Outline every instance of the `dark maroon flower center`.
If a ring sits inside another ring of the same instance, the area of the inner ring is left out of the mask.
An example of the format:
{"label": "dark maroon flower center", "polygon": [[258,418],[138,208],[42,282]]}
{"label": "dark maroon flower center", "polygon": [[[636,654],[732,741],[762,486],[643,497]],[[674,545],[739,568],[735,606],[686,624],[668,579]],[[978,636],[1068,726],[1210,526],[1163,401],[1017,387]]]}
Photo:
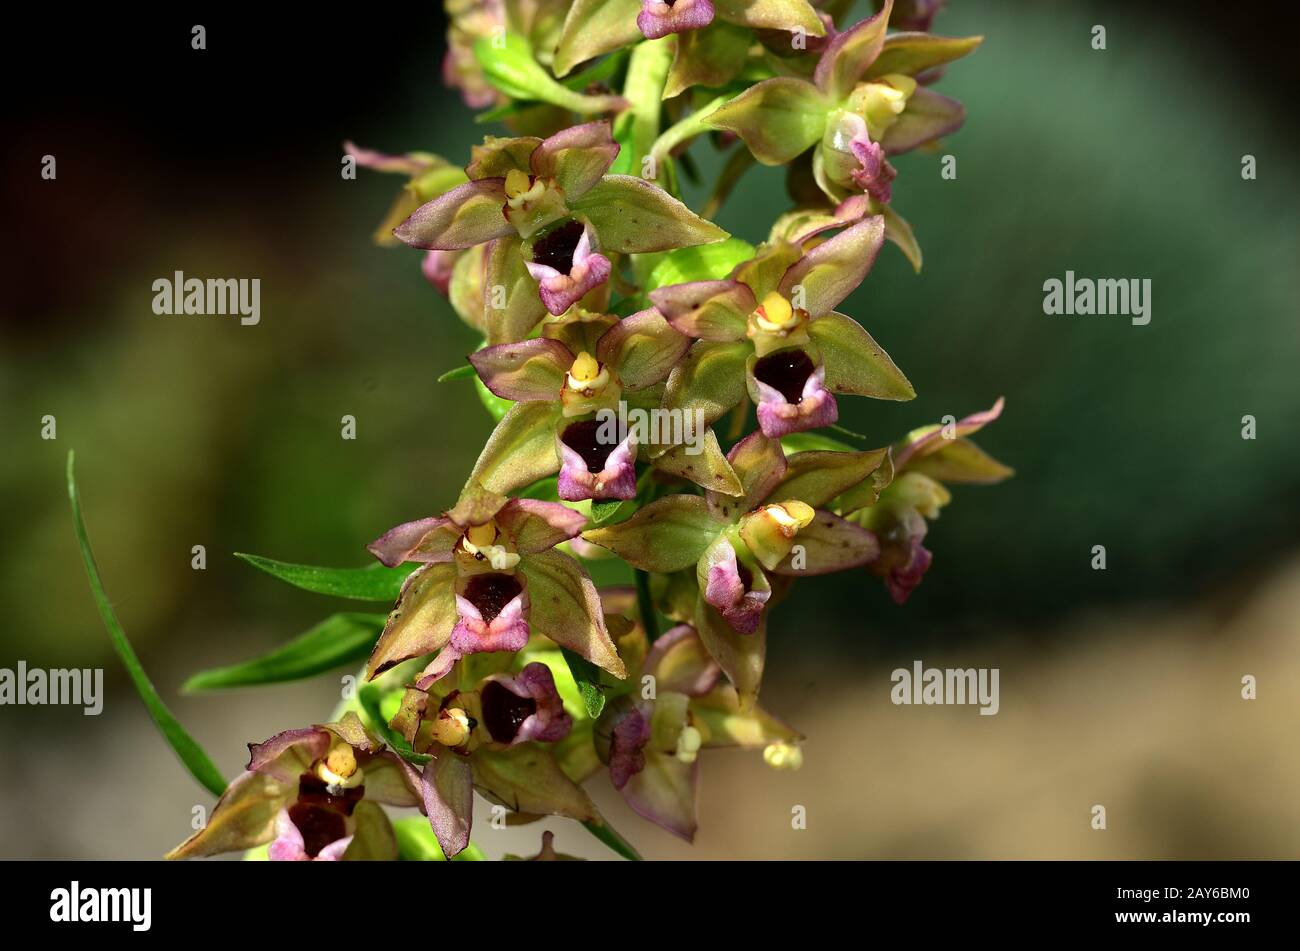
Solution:
{"label": "dark maroon flower center", "polygon": [[290,818],[302,836],[305,853],[310,857],[316,857],[322,849],[346,835],[346,817],[351,815],[356,805],[364,797],[364,788],[360,786],[344,790],[337,794],[331,793],[328,785],[313,772],[301,774],[299,781],[299,793],[296,801],[289,809]]}
{"label": "dark maroon flower center", "polygon": [[591,473],[599,473],[604,470],[609,454],[617,447],[606,445],[600,441],[599,436],[602,426],[600,422],[594,419],[570,424],[561,436],[563,444],[582,457],[587,469]]}
{"label": "dark maroon flower center", "polygon": [[486,728],[495,741],[508,744],[514,740],[525,720],[536,712],[537,705],[534,699],[519,696],[498,682],[490,681],[481,692],[481,707]]}
{"label": "dark maroon flower center", "polygon": [[572,220],[552,230],[535,242],[533,246],[533,263],[548,266],[563,274],[569,274],[573,266],[573,256],[585,230],[581,222]]}
{"label": "dark maroon flower center", "polygon": [[753,583],[753,571],[742,561],[737,558],[737,572],[745,592],[751,592]]}
{"label": "dark maroon flower center", "polygon": [[754,375],[757,380],[779,391],[790,404],[797,404],[801,400],[804,386],[809,378],[816,370],[811,358],[801,349],[788,349],[775,352],[759,359],[754,366]]}
{"label": "dark maroon flower center", "polygon": [[499,573],[485,573],[473,576],[467,584],[464,596],[480,613],[485,623],[491,623],[501,612],[522,590],[522,585],[515,576]]}

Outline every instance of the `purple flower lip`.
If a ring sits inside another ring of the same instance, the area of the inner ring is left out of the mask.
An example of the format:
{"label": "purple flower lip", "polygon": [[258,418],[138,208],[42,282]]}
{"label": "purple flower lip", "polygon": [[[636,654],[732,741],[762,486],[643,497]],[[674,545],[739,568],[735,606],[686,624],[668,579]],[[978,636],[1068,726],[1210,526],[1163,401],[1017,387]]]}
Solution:
{"label": "purple flower lip", "polygon": [[511,745],[529,741],[555,742],[567,736],[572,726],[572,718],[565,712],[550,669],[543,664],[535,662],[527,665],[515,676],[500,674],[492,676],[480,690],[480,705],[484,726],[494,742]]}
{"label": "purple flower lip", "polygon": [[735,549],[727,542],[721,557],[709,567],[704,595],[705,601],[719,611],[730,626],[740,634],[754,634],[757,630],[766,604],[771,594],[770,590],[754,590],[754,571],[737,558]]}
{"label": "purple flower lip", "polygon": [[778,438],[793,433],[831,425],[838,419],[838,409],[834,396],[824,386],[825,368],[816,366],[804,350],[786,349],[759,358],[754,365],[753,376],[760,399],[757,411],[761,431],[769,438]]}
{"label": "purple flower lip", "polygon": [[670,34],[703,28],[712,22],[715,12],[711,0],[642,0],[642,9],[637,18],[637,25],[646,39],[658,39]]}
{"label": "purple flower lip", "polygon": [[497,572],[482,572],[469,578],[462,592],[455,594],[459,617],[450,637],[451,656],[487,651],[520,650],[526,645],[529,633],[527,618],[527,592],[519,576]]}
{"label": "purple flower lip", "polygon": [[329,810],[300,803],[278,812],[275,822],[275,838],[269,846],[268,857],[271,861],[335,861],[341,859],[352,841],[353,835],[347,834],[346,823],[343,817]]}
{"label": "purple flower lip", "polygon": [[633,435],[627,432],[618,444],[612,446],[600,439],[605,425],[597,419],[575,422],[565,428],[559,439],[561,466],[557,486],[559,497],[567,501],[628,499],[636,496],[635,454],[636,444]]}
{"label": "purple flower lip", "polygon": [[611,262],[603,255],[591,250],[591,231],[578,221],[572,220],[547,233],[535,242],[532,249],[533,259],[526,263],[527,270],[539,285],[539,294],[549,313],[556,316],[563,314],[591,290],[608,280],[612,268]]}
{"label": "purple flower lip", "polygon": [[869,140],[864,135],[862,139],[856,138],[851,142],[851,150],[861,166],[850,174],[855,184],[873,199],[883,204],[889,203],[892,197],[892,182],[897,173],[893,165],[886,160],[883,149],[880,144]]}
{"label": "purple flower lip", "polygon": [[647,717],[638,709],[633,707],[622,714],[614,725],[610,739],[609,762],[612,783],[616,789],[622,790],[633,776],[645,769],[646,759],[644,749],[651,739],[651,725]]}

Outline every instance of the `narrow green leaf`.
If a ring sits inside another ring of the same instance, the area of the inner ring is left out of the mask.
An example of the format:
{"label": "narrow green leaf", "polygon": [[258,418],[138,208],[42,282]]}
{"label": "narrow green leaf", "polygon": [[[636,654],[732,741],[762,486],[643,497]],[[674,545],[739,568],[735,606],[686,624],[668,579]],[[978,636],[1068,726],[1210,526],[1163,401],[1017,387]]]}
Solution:
{"label": "narrow green leaf", "polygon": [[631,861],[642,861],[642,857],[631,844],[626,841],[612,826],[601,820],[593,820],[582,823],[584,827],[613,851],[624,858]]}
{"label": "narrow green leaf", "polygon": [[442,374],[436,379],[439,383],[474,377],[476,372],[473,366],[466,364],[457,367]]}
{"label": "narrow green leaf", "polygon": [[353,568],[332,568],[293,564],[250,554],[236,552],[235,556],[257,568],[289,584],[316,593],[351,599],[371,601],[396,601],[402,584],[413,569],[409,565],[389,568],[376,564]]}
{"label": "narrow green leaf", "polygon": [[67,486],[77,540],[96,605],[115,649],[156,726],[194,778],[215,795],[220,796],[225,791],[226,783],[221,773],[202,748],[187,732],[163,702],[139,661],[116,616],[102,582],[91,549],[85,526],[74,473],[74,453],[69,451],[66,470]]}
{"label": "narrow green leaf", "polygon": [[237,664],[201,672],[192,676],[182,687],[182,692],[190,692],[291,681],[308,678],[344,665],[354,664],[367,658],[385,624],[386,616],[382,614],[340,613],[327,618],[291,641],[260,657]]}
{"label": "narrow green leaf", "polygon": [[604,709],[606,699],[603,688],[600,683],[600,670],[595,665],[568,648],[562,648],[562,653],[580,693],[589,718],[595,721]]}

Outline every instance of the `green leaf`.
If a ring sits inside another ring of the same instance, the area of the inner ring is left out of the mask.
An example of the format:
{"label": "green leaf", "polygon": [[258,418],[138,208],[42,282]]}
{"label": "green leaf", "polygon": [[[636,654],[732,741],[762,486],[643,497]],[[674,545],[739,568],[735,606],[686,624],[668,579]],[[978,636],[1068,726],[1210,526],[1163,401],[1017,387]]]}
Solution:
{"label": "green leaf", "polygon": [[224,777],[202,748],[185,730],[163,702],[139,661],[116,616],[102,582],[91,550],[74,475],[74,453],[69,451],[66,471],[67,487],[77,541],[95,602],[113,645],[154,723],[193,777],[215,795],[219,796],[227,789]]}
{"label": "green leaf", "polygon": [[382,614],[340,613],[327,618],[291,641],[260,657],[241,663],[198,673],[189,678],[182,687],[182,692],[189,692],[292,681],[311,677],[338,667],[362,661],[368,656],[385,624],[386,616]]}
{"label": "green leaf", "polygon": [[720,242],[675,250],[669,253],[655,266],[644,289],[646,293],[660,287],[709,280],[721,280],[728,277],[736,265],[753,257],[755,250],[754,246],[740,238],[731,238]]}
{"label": "green leaf", "polygon": [[600,682],[600,670],[596,666],[568,648],[562,648],[562,654],[568,665],[570,673],[577,685],[589,718],[595,720],[600,716],[605,706],[606,698]]}
{"label": "green leaf", "polygon": [[636,849],[610,825],[602,819],[598,819],[581,823],[589,832],[621,857],[631,861],[643,861],[642,857]]}
{"label": "green leaf", "polygon": [[378,564],[352,568],[331,568],[294,564],[236,551],[235,556],[284,582],[315,593],[358,600],[391,602],[397,599],[403,582],[413,569],[409,566],[387,568]]}
{"label": "green leaf", "polygon": [[467,364],[457,367],[444,373],[437,378],[438,383],[462,379],[470,378],[476,376],[476,372],[473,366]]}

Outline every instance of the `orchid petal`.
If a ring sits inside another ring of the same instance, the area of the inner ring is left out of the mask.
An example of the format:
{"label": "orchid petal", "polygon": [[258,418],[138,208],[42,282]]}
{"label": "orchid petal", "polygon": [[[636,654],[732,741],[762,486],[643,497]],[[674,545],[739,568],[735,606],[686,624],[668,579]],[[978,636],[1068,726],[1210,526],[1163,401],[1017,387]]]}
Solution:
{"label": "orchid petal", "polygon": [[826,374],[825,386],[834,392],[892,400],[909,400],[915,398],[915,390],[887,354],[855,320],[837,313],[830,313],[809,323],[809,334],[821,350]]}
{"label": "orchid petal", "polygon": [[651,291],[649,297],[666,320],[680,333],[701,339],[716,341],[733,341],[745,338],[747,319],[758,305],[754,295],[746,285],[733,280],[703,281],[661,287]]}
{"label": "orchid petal", "polygon": [[410,246],[425,249],[448,250],[465,249],[513,233],[514,229],[502,212],[506,199],[504,179],[482,179],[461,185],[421,206],[393,231],[396,237]]}
{"label": "orchid petal", "polygon": [[533,632],[549,638],[560,646],[573,651],[597,666],[621,679],[628,675],[606,628],[598,594],[591,580],[577,561],[553,549],[523,556],[519,566],[527,578],[531,595],[530,625]]}
{"label": "orchid petal", "polygon": [[473,770],[468,759],[435,744],[429,751],[430,759],[423,772],[423,804],[432,829],[445,856],[450,859],[468,847],[472,818],[473,782]]}
{"label": "orchid petal", "polygon": [[809,251],[786,271],[779,285],[780,292],[789,299],[796,288],[802,288],[804,309],[814,318],[827,314],[859,286],[873,265],[884,239],[884,219],[877,215],[854,224]]}
{"label": "orchid petal", "polygon": [[543,338],[535,338],[515,343],[509,343],[486,347],[467,357],[490,392],[502,398],[515,401],[555,401],[563,387],[566,373],[573,361],[573,354],[559,341]]}
{"label": "orchid petal", "polygon": [[438,650],[448,644],[457,616],[453,585],[456,569],[453,564],[433,564],[417,570],[409,577],[367,663],[366,676],[371,679],[400,662]]}
{"label": "orchid petal", "polygon": [[656,500],[641,508],[630,518],[614,525],[589,530],[582,536],[588,541],[609,549],[638,569],[665,573],[692,567],[727,524],[711,515],[704,499],[698,496],[670,495]]}
{"label": "orchid petal", "polygon": [[571,203],[572,210],[583,214],[597,232],[602,250],[621,253],[640,253],[660,251],[708,243],[728,238],[728,233],[697,215],[681,202],[651,182],[630,175],[606,175],[600,182]]}

